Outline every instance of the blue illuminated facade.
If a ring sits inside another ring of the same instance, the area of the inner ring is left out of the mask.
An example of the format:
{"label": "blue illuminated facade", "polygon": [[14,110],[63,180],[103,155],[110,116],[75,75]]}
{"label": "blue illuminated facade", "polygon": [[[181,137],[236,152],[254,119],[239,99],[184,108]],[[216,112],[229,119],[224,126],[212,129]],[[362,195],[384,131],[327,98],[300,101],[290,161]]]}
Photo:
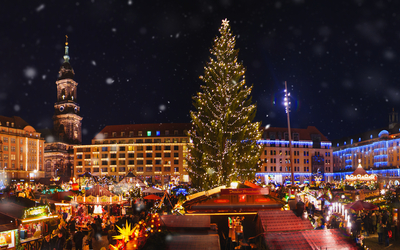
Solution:
{"label": "blue illuminated facade", "polygon": [[376,138],[368,139],[372,137],[372,133],[367,140],[363,141],[359,138],[358,142],[353,143],[350,139],[351,144],[346,143],[346,141],[341,142],[342,146],[338,142],[333,150],[333,158],[334,172],[350,172],[356,168],[358,164],[358,160],[361,160],[361,163],[364,169],[369,170],[390,169],[399,167],[400,163],[400,133],[391,134],[386,130],[381,130]]}

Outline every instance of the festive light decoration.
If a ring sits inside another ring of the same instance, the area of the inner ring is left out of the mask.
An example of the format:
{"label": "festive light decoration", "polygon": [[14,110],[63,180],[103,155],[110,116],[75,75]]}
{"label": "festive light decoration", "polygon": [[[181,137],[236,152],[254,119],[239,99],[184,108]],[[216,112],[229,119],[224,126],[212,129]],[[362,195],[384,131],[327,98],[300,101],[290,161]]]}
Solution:
{"label": "festive light decoration", "polygon": [[211,55],[210,60],[204,68],[204,75],[199,78],[204,82],[199,93],[193,98],[196,111],[191,111],[192,127],[188,134],[192,143],[188,147],[189,151],[188,158],[188,171],[192,182],[192,186],[207,189],[220,185],[229,184],[230,181],[252,179],[256,171],[256,167],[261,151],[261,145],[256,144],[261,138],[262,132],[259,121],[252,123],[256,113],[256,105],[251,103],[251,93],[252,87],[245,86],[245,67],[237,60],[238,51],[235,47],[235,37],[231,33],[229,22],[226,18],[219,29],[220,37],[214,38],[214,46],[210,51]]}
{"label": "festive light decoration", "polygon": [[110,249],[115,250],[122,250],[133,249],[131,250],[140,249],[145,244],[147,239],[154,234],[161,232],[160,225],[160,218],[158,214],[148,214],[145,220],[139,221],[132,229],[128,222],[125,228],[121,228],[117,226],[120,234],[116,236],[112,236],[118,241],[115,245],[110,245]]}

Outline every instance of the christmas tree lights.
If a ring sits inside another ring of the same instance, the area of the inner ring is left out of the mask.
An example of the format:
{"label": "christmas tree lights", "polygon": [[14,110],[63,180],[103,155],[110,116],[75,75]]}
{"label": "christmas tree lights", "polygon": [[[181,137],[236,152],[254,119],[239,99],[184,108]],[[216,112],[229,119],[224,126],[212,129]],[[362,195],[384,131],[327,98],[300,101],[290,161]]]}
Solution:
{"label": "christmas tree lights", "polygon": [[225,18],[219,30],[221,36],[214,38],[214,47],[210,50],[211,58],[204,68],[204,75],[199,77],[203,82],[201,89],[193,99],[193,104],[197,111],[191,111],[192,128],[188,133],[192,143],[189,147],[188,162],[188,170],[193,186],[204,190],[221,185],[228,185],[232,181],[253,179],[256,171],[256,167],[261,151],[261,145],[257,145],[257,141],[261,139],[260,122],[252,122],[256,113],[256,105],[252,104],[251,95],[252,87],[245,86],[245,69],[242,63],[237,60],[238,51],[235,47],[236,41],[230,30],[229,21]]}

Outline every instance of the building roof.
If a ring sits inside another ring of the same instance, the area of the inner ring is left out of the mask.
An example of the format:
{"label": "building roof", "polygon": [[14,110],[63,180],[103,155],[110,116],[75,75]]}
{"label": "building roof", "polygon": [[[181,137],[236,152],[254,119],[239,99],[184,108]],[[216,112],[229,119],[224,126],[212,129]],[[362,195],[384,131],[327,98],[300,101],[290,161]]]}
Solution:
{"label": "building roof", "polygon": [[[292,134],[296,133],[299,134],[299,140],[304,141],[302,140],[310,141],[312,140],[314,135],[319,135],[321,139],[321,141],[330,141],[314,126],[309,126],[305,129],[299,128],[291,128],[291,132]],[[279,127],[270,127],[264,129],[264,133],[263,138],[266,139],[271,139],[271,133],[274,133],[275,139],[284,139],[284,134],[288,132],[288,128],[286,127],[283,128]],[[278,138],[280,134],[281,138]],[[294,140],[294,137],[290,139]]]}
{"label": "building roof", "polygon": [[205,250],[203,249],[212,250],[220,250],[220,243],[218,234],[213,234],[211,235],[172,235],[172,237],[166,241],[168,248],[168,249],[181,250]]}
{"label": "building roof", "polygon": [[0,213],[16,219],[21,219],[23,215],[24,211],[26,207],[16,204],[12,202],[3,202],[0,207]]}
{"label": "building roof", "polygon": [[342,232],[338,229],[329,229],[327,230],[314,230],[300,231],[290,232],[268,233],[264,233],[264,238],[265,242],[269,249],[273,250],[276,249],[297,249],[301,250],[308,249],[354,249],[354,250],[359,249],[354,242],[344,236]]}
{"label": "building roof", "polygon": [[295,215],[292,211],[270,210],[264,211],[258,211],[258,220],[260,224],[262,230],[267,233],[274,232],[293,231],[304,230],[312,230],[313,228],[309,220],[303,220]]}
{"label": "building roof", "polygon": [[105,188],[99,185],[96,185],[90,189],[85,192],[86,196],[91,196],[89,195],[96,196],[112,196],[116,195],[114,194]]}
{"label": "building roof", "polygon": [[[16,116],[11,117],[1,116],[0,117],[0,126],[8,127],[13,128],[19,129],[23,129],[27,126],[30,126],[27,122],[20,117]],[[8,126],[7,123],[7,122],[9,122]],[[14,124],[14,126],[11,125]]]}
{"label": "building roof", "polygon": [[[187,136],[184,132],[191,128],[191,123],[157,123],[155,124],[138,124],[116,125],[109,125],[104,128],[96,135],[94,139],[104,139],[121,138],[125,138],[129,137],[129,134],[132,130],[133,134],[133,137],[138,137],[138,132],[141,131],[143,132],[143,137],[146,137],[146,132],[151,131],[153,136],[157,136],[155,131],[161,131],[159,136],[174,136],[174,131],[177,130],[179,136]],[[165,133],[166,129],[170,133],[167,135]],[[116,132],[116,136],[113,136],[112,132]],[[125,135],[124,135],[120,132],[125,132]]]}

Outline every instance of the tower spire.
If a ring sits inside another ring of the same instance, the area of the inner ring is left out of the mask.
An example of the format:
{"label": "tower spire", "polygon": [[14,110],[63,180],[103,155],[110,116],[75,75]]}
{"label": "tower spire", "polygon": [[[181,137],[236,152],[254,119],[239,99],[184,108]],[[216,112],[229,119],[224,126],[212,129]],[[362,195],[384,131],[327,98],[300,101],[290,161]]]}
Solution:
{"label": "tower spire", "polygon": [[69,52],[68,41],[68,37],[69,36],[65,35],[66,39],[65,46],[65,55],[63,56],[64,60],[64,62],[69,62],[70,57],[69,56]]}

